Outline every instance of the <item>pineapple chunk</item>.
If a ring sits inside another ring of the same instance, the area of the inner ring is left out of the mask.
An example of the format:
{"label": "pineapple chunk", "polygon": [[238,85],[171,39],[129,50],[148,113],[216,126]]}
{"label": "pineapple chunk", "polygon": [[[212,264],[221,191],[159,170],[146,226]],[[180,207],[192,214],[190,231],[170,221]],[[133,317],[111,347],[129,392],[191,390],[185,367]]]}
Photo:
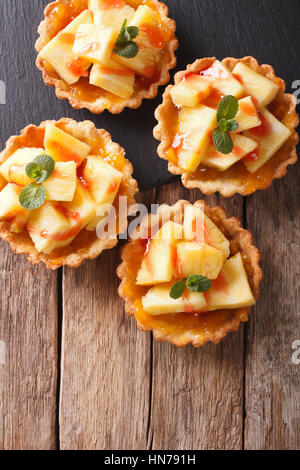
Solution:
{"label": "pineapple chunk", "polygon": [[89,192],[78,179],[76,189],[73,200],[70,202],[62,202],[62,206],[68,215],[72,230],[79,226],[81,230],[87,226],[96,216],[96,211],[97,207],[95,203],[90,196]]}
{"label": "pineapple chunk", "polygon": [[36,157],[45,153],[44,149],[40,148],[20,148],[13,153],[0,167],[0,174],[4,177],[6,181],[22,186],[26,186],[32,182],[33,180],[27,176],[26,171],[26,165],[34,160]]}
{"label": "pineapple chunk", "polygon": [[92,197],[97,205],[108,204],[113,204],[123,178],[122,173],[118,171],[98,156],[88,156],[82,174],[82,176]]}
{"label": "pineapple chunk", "polygon": [[189,313],[198,311],[201,312],[205,310],[207,305],[206,303],[205,296],[201,293],[193,292],[189,292],[184,296],[175,300],[171,298],[169,294],[172,284],[168,285],[159,285],[150,289],[142,299],[143,309],[152,316],[159,315],[177,313],[185,312]]}
{"label": "pineapple chunk", "polygon": [[202,71],[202,76],[211,80],[213,86],[217,91],[223,95],[230,95],[240,98],[245,95],[245,89],[243,85],[236,79],[225,65],[220,62],[221,61],[216,60],[212,66],[206,70]]}
{"label": "pineapple chunk", "polygon": [[113,204],[123,178],[123,175],[106,162],[99,157],[95,156],[88,156],[86,163],[82,173],[82,177],[92,198],[98,206],[102,206],[104,216],[99,215],[93,218],[86,228],[89,230],[95,230],[99,222],[104,218],[108,211],[109,206]]}
{"label": "pineapple chunk", "polygon": [[122,98],[128,98],[134,93],[135,74],[134,72],[110,59],[105,65],[100,64],[96,64],[92,67],[89,80],[92,85],[100,87],[107,91],[113,94]]}
{"label": "pineapple chunk", "polygon": [[129,24],[129,26],[135,26],[139,28],[139,36],[134,41],[139,45],[139,51],[136,57],[128,59],[113,53],[113,59],[117,62],[133,70],[138,74],[151,79],[155,71],[155,65],[160,59],[160,53],[164,46],[164,40],[160,32],[158,19],[156,13],[152,9],[145,5],[140,5],[136,11],[135,15]]}
{"label": "pineapple chunk", "polygon": [[254,127],[260,126],[261,122],[258,115],[257,111],[254,105],[251,96],[239,100],[239,110],[237,114],[235,119],[239,125],[237,132],[241,132],[250,129]]}
{"label": "pineapple chunk", "polygon": [[224,260],[224,256],[223,252],[211,246],[204,243],[189,242],[178,243],[177,252],[177,263],[176,270],[179,277],[188,277],[195,274],[205,276],[210,279],[216,279],[218,276],[222,268]]}
{"label": "pineapple chunk", "polygon": [[24,226],[29,216],[30,212],[22,207],[19,201],[19,195],[22,190],[21,187],[14,184],[8,183],[0,193],[0,218],[7,219],[13,219],[21,215],[25,219]]}
{"label": "pineapple chunk", "polygon": [[255,299],[250,288],[245,269],[243,263],[241,254],[238,253],[226,261],[220,275],[220,279],[216,281],[216,283],[208,292],[207,299],[209,311],[220,309],[233,309],[251,306],[255,304]]}
{"label": "pineapple chunk", "polygon": [[10,227],[10,231],[14,233],[21,233],[25,227],[30,215],[30,211],[28,210],[27,212],[24,208],[24,213],[20,213],[15,217],[11,220]]}
{"label": "pineapple chunk", "polygon": [[135,12],[133,8],[128,5],[122,0],[89,0],[89,9],[93,14],[95,24],[100,25],[104,27],[111,27],[119,33],[125,19],[127,19],[129,23],[134,16]]}
{"label": "pineapple chunk", "polygon": [[194,74],[184,81],[178,84],[171,88],[171,96],[174,104],[179,107],[193,107],[197,106],[200,102],[204,100],[208,97],[212,90],[212,84],[206,79],[196,74]]}
{"label": "pineapple chunk", "polygon": [[210,143],[205,153],[205,157],[203,159],[201,163],[205,166],[215,168],[220,171],[225,171],[238,161],[255,150],[258,146],[257,142],[242,135],[234,134],[233,133],[232,138],[234,145],[233,151],[229,154],[223,154],[217,151],[214,145]]}
{"label": "pineapple chunk", "polygon": [[42,252],[49,255],[53,250],[69,245],[74,238],[69,221],[62,209],[51,202],[47,201],[41,208],[31,211],[27,226],[29,234],[38,252]]}
{"label": "pineapple chunk", "polygon": [[176,249],[170,241],[164,240],[154,239],[150,241],[149,249],[142,262],[137,275],[136,284],[146,286],[166,282],[170,282],[173,276],[176,260]]}
{"label": "pineapple chunk", "polygon": [[83,160],[87,157],[91,150],[91,147],[85,143],[79,140],[55,126],[56,125],[51,123],[46,126],[44,145],[46,152],[57,162],[62,162],[73,161],[77,164],[75,165],[79,167]]}
{"label": "pineapple chunk", "polygon": [[43,185],[46,191],[47,200],[54,201],[72,201],[74,196],[77,180],[76,170],[76,166],[75,162],[72,161],[68,162],[62,162],[56,163],[54,171],[50,178],[43,183]]}
{"label": "pineapple chunk", "polygon": [[248,94],[252,96],[257,100],[259,107],[264,107],[268,105],[276,96],[280,87],[264,76],[254,71],[249,67],[240,61],[234,68],[233,73],[239,76],[242,80]]}
{"label": "pineapple chunk", "polygon": [[172,241],[174,245],[175,244],[183,238],[183,226],[177,223],[175,223],[171,221],[164,223],[160,230],[156,233],[154,239],[167,240]]}
{"label": "pineapple chunk", "polygon": [[7,182],[1,174],[0,175],[0,191],[4,188],[7,183]]}
{"label": "pineapple chunk", "polygon": [[112,52],[118,37],[118,33],[112,28],[103,28],[97,25],[91,24],[85,24],[79,26],[76,36],[73,48],[73,52],[75,55],[87,60],[94,62],[106,63],[111,58]]}
{"label": "pineapple chunk", "polygon": [[[217,124],[216,111],[203,105],[199,105],[198,107],[192,108],[183,107],[180,112],[179,119],[179,140],[177,135],[173,145],[174,149],[178,146],[177,150],[178,154],[179,164],[182,169],[192,172],[196,170],[205,154],[205,151],[209,143],[211,132],[216,128]],[[178,143],[175,141],[178,139]]]}
{"label": "pineapple chunk", "polygon": [[200,208],[188,205],[185,206],[184,221],[183,228],[184,226],[184,238],[188,241],[194,241],[207,244],[216,248],[217,249],[222,251],[224,255],[224,259],[228,258],[230,254],[230,244],[228,240],[218,228],[204,213]]}
{"label": "pineapple chunk", "polygon": [[246,136],[257,141],[259,146],[258,157],[256,160],[250,161],[244,160],[243,162],[251,173],[255,172],[269,160],[283,145],[291,135],[291,131],[284,125],[271,113],[264,108],[261,112],[262,125],[258,128],[254,128],[245,132]]}
{"label": "pineapple chunk", "polygon": [[87,69],[91,66],[91,61],[82,61],[78,62],[76,55],[73,52],[73,47],[75,39],[75,36],[80,25],[85,24],[91,24],[93,20],[92,13],[86,9],[77,17],[42,49],[39,55],[52,66],[63,80],[70,85],[78,81],[81,76],[86,75],[87,77]]}

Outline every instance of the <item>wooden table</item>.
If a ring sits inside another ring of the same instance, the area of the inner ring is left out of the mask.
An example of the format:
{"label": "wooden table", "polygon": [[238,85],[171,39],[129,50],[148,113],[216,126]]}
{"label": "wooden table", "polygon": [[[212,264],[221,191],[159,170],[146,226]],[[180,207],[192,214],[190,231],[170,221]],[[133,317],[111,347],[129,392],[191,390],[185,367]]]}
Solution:
{"label": "wooden table", "polygon": [[[115,271],[120,260],[118,248],[105,253],[95,261],[86,262],[77,270],[65,269],[57,273],[49,272],[43,267],[34,268],[22,258],[13,255],[5,243],[1,244],[0,374],[1,381],[0,420],[0,449],[7,449],[255,449],[300,449],[300,366],[292,363],[293,342],[300,339],[299,319],[300,231],[299,198],[299,165],[290,170],[286,178],[275,183],[271,189],[244,200],[238,196],[226,201],[215,196],[207,198],[209,203],[221,203],[230,214],[241,217],[248,228],[254,232],[257,244],[263,252],[264,279],[261,297],[248,324],[237,333],[229,335],[219,346],[210,344],[199,350],[190,347],[178,349],[168,344],[154,342],[151,335],[138,331],[134,319],[125,317],[122,303],[117,295],[118,280]],[[141,194],[139,201],[173,203],[181,197],[195,202],[201,196],[198,191],[189,192],[178,183]]]}

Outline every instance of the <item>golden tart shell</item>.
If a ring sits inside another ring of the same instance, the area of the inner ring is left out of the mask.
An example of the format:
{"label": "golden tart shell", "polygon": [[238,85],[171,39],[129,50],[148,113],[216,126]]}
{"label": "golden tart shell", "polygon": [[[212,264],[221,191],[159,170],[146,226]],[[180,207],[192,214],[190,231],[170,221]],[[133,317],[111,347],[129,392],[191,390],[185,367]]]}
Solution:
{"label": "golden tart shell", "polygon": [[[27,147],[43,147],[44,134],[46,125],[50,123],[55,123],[58,127],[67,132],[76,138],[90,144],[94,149],[101,148],[106,155],[120,155],[120,165],[118,169],[124,174],[123,179],[117,196],[123,195],[128,197],[128,207],[135,203],[134,197],[138,190],[138,186],[136,180],[132,178],[133,169],[132,165],[125,157],[125,152],[123,148],[116,143],[112,142],[110,134],[103,129],[97,129],[94,124],[90,121],[77,122],[71,119],[63,118],[58,121],[48,121],[42,122],[39,126],[29,125],[21,131],[21,135],[10,137],[6,144],[6,147],[0,155],[0,163],[2,163],[10,157],[18,148]],[[86,259],[96,259],[104,250],[114,248],[119,243],[117,239],[102,240],[98,239],[95,231],[88,231],[83,229],[70,245],[54,251],[49,255],[38,252],[33,243],[26,228],[19,234],[10,232],[10,223],[4,220],[0,220],[0,238],[8,242],[13,252],[17,254],[25,254],[29,262],[35,266],[43,262],[46,265],[47,269],[54,270],[66,265],[71,268],[77,268]],[[121,218],[123,224],[120,224],[118,233],[123,233],[126,229],[128,224],[126,218]]]}
{"label": "golden tart shell", "polygon": [[[161,62],[161,71],[159,79],[152,83],[146,82],[146,87],[141,86],[129,99],[120,98],[100,88],[95,91],[96,86],[91,88],[88,81],[81,80],[76,84],[69,86],[39,55],[36,60],[37,68],[42,71],[44,81],[46,85],[55,87],[56,95],[61,100],[68,99],[72,107],[76,109],[86,109],[95,114],[100,114],[106,109],[113,114],[120,114],[126,107],[136,109],[140,107],[143,99],[152,99],[156,97],[158,93],[158,87],[167,84],[170,79],[169,70],[175,68],[177,61],[175,53],[178,47],[178,41],[175,36],[176,28],[176,22],[168,17],[169,11],[168,7],[163,3],[156,0],[150,0],[159,12],[164,23],[170,32],[171,37],[165,47]],[[57,8],[61,5],[65,6],[71,0],[57,0],[46,6],[44,13],[45,18],[40,24],[38,29],[39,37],[35,45],[36,51],[39,53],[48,42],[59,33],[62,28],[56,25],[53,19],[53,15]],[[88,0],[76,0],[81,6],[76,12],[76,16],[86,9]],[[87,87],[91,92],[86,92]],[[73,13],[69,13],[70,18]]]}
{"label": "golden tart shell", "polygon": [[[161,142],[158,148],[158,155],[169,162],[168,168],[173,175],[181,175],[183,185],[189,189],[198,188],[205,194],[210,195],[218,192],[225,197],[230,197],[237,193],[246,196],[251,194],[260,189],[266,189],[271,186],[274,179],[280,179],[286,175],[288,166],[295,163],[298,159],[296,148],[299,138],[295,129],[299,123],[299,119],[296,109],[296,100],[293,95],[285,93],[285,82],[277,77],[271,65],[259,65],[255,58],[249,56],[241,59],[227,58],[221,61],[232,71],[238,62],[245,63],[253,70],[265,76],[279,86],[279,91],[275,99],[267,108],[286,126],[291,130],[292,134],[284,145],[263,167],[254,174],[249,173],[243,163],[239,162],[224,172],[206,168],[200,166],[194,173],[187,172],[180,168],[176,161],[169,161],[168,152],[172,146],[174,135],[173,130],[177,116],[177,109],[173,103],[170,92],[172,85],[167,87],[163,96],[163,102],[156,110],[155,114],[158,124],[154,129],[154,137]],[[217,58],[208,58],[198,59],[185,70],[178,72],[175,76],[175,84],[179,83],[188,72],[198,72],[212,65]]]}
{"label": "golden tart shell", "polygon": [[[155,226],[159,229],[171,210],[172,218],[176,217],[178,223],[178,213],[182,214],[184,205],[191,205],[188,201],[180,200],[173,206],[161,205],[155,215],[150,215],[143,220],[129,243],[122,248],[121,253],[122,262],[117,270],[117,275],[122,281],[119,288],[119,296],[125,300],[125,311],[127,315],[135,317],[139,328],[144,331],[152,331],[155,339],[161,341],[169,342],[180,348],[191,343],[194,347],[201,347],[210,341],[218,344],[229,332],[238,331],[241,322],[247,321],[251,308],[228,310],[219,310],[198,315],[196,323],[190,313],[184,314],[164,315],[156,317],[147,314],[142,307],[141,297],[146,294],[147,288],[135,285],[136,277],[145,250],[141,242],[142,236],[147,237],[148,227]],[[230,241],[230,257],[240,251],[242,255],[249,282],[255,299],[259,297],[260,291],[259,287],[263,274],[259,264],[260,260],[260,252],[253,244],[253,238],[250,232],[242,228],[240,221],[235,217],[227,218],[225,211],[220,207],[211,207],[201,200],[196,202],[194,206],[204,207],[205,214],[212,220]],[[140,238],[135,237],[138,232]]]}

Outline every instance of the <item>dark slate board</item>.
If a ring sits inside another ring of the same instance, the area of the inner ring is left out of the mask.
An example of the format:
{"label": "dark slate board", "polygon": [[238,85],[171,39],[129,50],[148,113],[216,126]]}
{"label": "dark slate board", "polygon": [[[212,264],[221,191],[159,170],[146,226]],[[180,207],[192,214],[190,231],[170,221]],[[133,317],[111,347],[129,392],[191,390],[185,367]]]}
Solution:
{"label": "dark slate board", "polygon": [[[98,117],[87,111],[75,111],[67,101],[61,101],[56,98],[53,88],[49,88],[44,85],[41,74],[36,68],[34,44],[37,37],[37,27],[43,16],[43,10],[48,0],[0,0],[0,79],[6,83],[6,105],[0,105],[1,115],[1,145],[2,149],[9,136],[17,133],[29,123],[37,124],[46,119],[58,119],[64,116],[79,120],[92,119],[98,127],[106,128],[112,135],[113,139],[123,145],[135,169],[135,176],[138,180],[141,190],[172,181],[172,177],[167,170],[167,164],[157,157],[157,143],[151,134],[155,125],[154,110],[161,101],[162,87],[156,100],[144,102],[138,110],[127,110],[117,117],[106,112]],[[170,15],[177,21],[180,46],[177,54],[178,60],[177,70],[183,69],[197,58],[209,56],[215,56],[221,59],[227,56],[241,57],[247,55],[253,55],[262,63],[269,63],[273,65],[278,75],[286,80],[288,90],[294,80],[300,79],[300,30],[299,26],[300,10],[300,0],[164,0],[170,8]]]}

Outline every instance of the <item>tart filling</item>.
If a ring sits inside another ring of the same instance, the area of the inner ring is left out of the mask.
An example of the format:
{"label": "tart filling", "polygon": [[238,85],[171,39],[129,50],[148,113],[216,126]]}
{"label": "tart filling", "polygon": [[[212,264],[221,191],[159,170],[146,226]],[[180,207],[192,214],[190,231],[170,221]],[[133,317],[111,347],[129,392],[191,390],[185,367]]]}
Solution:
{"label": "tart filling", "polygon": [[241,228],[240,222],[236,219],[227,219],[223,210],[219,208],[210,208],[200,200],[193,206],[185,201],[181,201],[171,208],[172,220],[164,222],[164,213],[168,211],[164,205],[157,215],[151,217],[151,226],[157,225],[157,229],[152,238],[147,238],[149,222],[144,231],[139,229],[140,237],[146,235],[146,238],[133,239],[122,251],[123,262],[118,269],[118,274],[122,281],[119,292],[126,302],[126,313],[135,317],[140,328],[144,330],[153,330],[156,339],[169,341],[180,347],[190,343],[200,347],[208,341],[219,342],[228,332],[236,330],[241,322],[247,321],[251,306],[255,304],[259,294],[259,284],[262,274],[259,264],[259,252],[252,244],[251,234]]}
{"label": "tart filling", "polygon": [[[123,149],[112,142],[108,133],[103,130],[97,130],[91,122],[76,123],[68,118],[60,121],[47,121],[38,127],[30,126],[23,131],[21,137],[12,137],[8,142],[6,148],[0,156],[0,189],[0,233],[2,238],[8,240],[15,251],[27,254],[30,260],[37,263],[43,260],[52,270],[64,264],[77,267],[84,259],[98,256],[103,249],[116,245],[117,237],[113,240],[99,240],[96,231],[99,222],[104,221],[114,207],[118,217],[119,196],[127,196],[129,206],[134,202],[134,195],[137,191],[137,183],[131,178],[132,166],[125,158]],[[120,225],[117,232],[127,228]]]}
{"label": "tart filling", "polygon": [[[293,96],[284,94],[285,87],[284,82],[276,77],[271,66],[259,66],[253,58],[248,57],[243,59],[226,59],[221,62],[215,59],[202,59],[189,66],[187,71],[178,73],[175,78],[175,85],[166,89],[163,103],[155,112],[159,123],[154,132],[154,136],[162,142],[158,150],[160,156],[169,161],[169,168],[172,173],[182,174],[183,183],[188,187],[199,187],[204,193],[211,194],[218,190],[223,196],[230,196],[237,192],[246,195],[269,186],[273,179],[285,175],[287,164],[294,163],[297,159],[295,146],[299,139],[294,129],[298,123],[298,117],[295,110],[296,104]],[[220,112],[223,102],[231,96],[236,105],[236,110],[227,121]],[[232,141],[231,147],[218,146],[215,136],[217,131],[221,137]]]}
{"label": "tart filling", "polygon": [[176,23],[168,18],[168,10],[165,5],[155,0],[58,0],[46,7],[45,14],[46,19],[39,28],[40,36],[36,46],[38,52],[37,65],[43,72],[47,84],[56,86],[57,94],[60,98],[68,97],[73,107],[86,107],[97,114],[108,108],[112,112],[120,112],[125,106],[138,107],[143,97],[151,98],[156,95],[158,85],[165,84],[169,79],[168,70],[176,65],[174,52],[178,44],[174,36]]}

